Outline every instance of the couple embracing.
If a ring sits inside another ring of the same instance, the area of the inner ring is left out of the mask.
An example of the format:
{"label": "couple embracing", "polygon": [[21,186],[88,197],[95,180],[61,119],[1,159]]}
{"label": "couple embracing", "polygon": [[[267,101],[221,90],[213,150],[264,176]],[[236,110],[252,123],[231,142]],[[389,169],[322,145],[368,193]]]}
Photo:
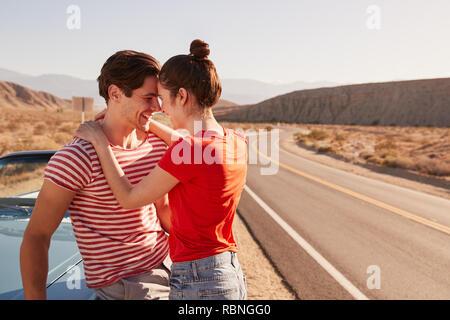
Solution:
{"label": "couple embracing", "polygon": [[[200,40],[191,42],[190,54],[174,56],[161,67],[156,59],[146,54],[133,51],[118,51],[106,61],[98,78],[100,95],[106,99],[107,108],[98,121],[81,124],[76,133],[76,137],[53,156],[46,169],[43,184],[21,246],[21,272],[26,299],[46,299],[45,287],[48,268],[48,252],[51,237],[68,209],[77,243],[83,259],[87,286],[96,290],[98,299],[246,299],[246,281],[237,258],[237,246],[231,230],[236,210],[246,178],[246,139],[239,134],[218,124],[210,110],[218,102],[222,88],[213,62],[209,58],[209,45]],[[151,119],[152,113],[160,111],[168,115],[173,125],[172,129]],[[219,161],[205,161],[197,157],[207,153]],[[183,135],[173,129],[183,129],[189,134]]]}

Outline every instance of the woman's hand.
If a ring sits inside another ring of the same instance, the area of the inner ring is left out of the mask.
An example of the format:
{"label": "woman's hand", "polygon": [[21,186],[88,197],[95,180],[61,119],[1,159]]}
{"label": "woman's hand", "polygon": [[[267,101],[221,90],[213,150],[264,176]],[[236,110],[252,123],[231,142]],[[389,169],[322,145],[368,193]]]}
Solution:
{"label": "woman's hand", "polygon": [[95,115],[94,120],[95,121],[103,120],[107,111],[106,107],[105,109],[102,110],[102,111]]}
{"label": "woman's hand", "polygon": [[98,122],[92,121],[87,121],[79,126],[75,133],[75,137],[76,136],[87,141],[91,143],[96,147],[103,146],[108,146],[109,142],[103,131],[101,126]]}

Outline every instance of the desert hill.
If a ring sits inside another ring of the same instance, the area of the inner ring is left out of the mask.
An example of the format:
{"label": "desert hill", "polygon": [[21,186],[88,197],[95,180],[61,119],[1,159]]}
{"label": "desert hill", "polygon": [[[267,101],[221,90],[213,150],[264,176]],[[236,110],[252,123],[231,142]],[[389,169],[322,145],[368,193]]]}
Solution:
{"label": "desert hill", "polygon": [[40,91],[35,91],[28,88],[12,82],[0,81],[0,107],[33,107],[54,109],[61,108],[72,108],[72,100],[62,99],[46,92]]}
{"label": "desert hill", "polygon": [[303,81],[298,81],[290,83],[269,83],[251,79],[221,79],[223,88],[222,93],[222,98],[236,102],[241,105],[246,104],[254,104],[279,95],[299,90],[327,87],[333,87],[340,84],[324,81],[309,82]]}
{"label": "desert hill", "polygon": [[224,121],[268,122],[276,121],[292,123],[352,124],[367,125],[438,126],[450,126],[450,78],[401,81],[352,85],[296,91],[269,99],[255,105],[237,106],[217,110],[216,115],[218,119]]}
{"label": "desert hill", "polygon": [[[72,108],[72,102],[68,99],[63,99],[49,93],[42,91],[36,91],[13,82],[5,81],[0,81],[0,107],[37,107],[54,109],[59,108]],[[238,105],[228,100],[220,99],[215,106],[217,108],[227,108],[231,106],[236,106]]]}

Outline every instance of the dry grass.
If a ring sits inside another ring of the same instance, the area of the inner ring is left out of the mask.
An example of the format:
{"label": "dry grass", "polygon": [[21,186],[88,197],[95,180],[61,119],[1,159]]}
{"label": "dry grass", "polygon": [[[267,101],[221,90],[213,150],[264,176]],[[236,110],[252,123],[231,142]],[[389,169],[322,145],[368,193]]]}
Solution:
{"label": "dry grass", "polygon": [[327,125],[296,125],[303,130],[292,137],[298,142],[314,148],[319,152],[329,152],[338,154],[348,161],[409,170],[422,174],[450,180],[450,128],[434,127],[397,127],[363,126]]}
{"label": "dry grass", "polygon": [[[334,154],[338,153],[337,147],[326,142],[326,140],[330,137],[329,133],[322,130],[316,129],[300,132],[294,134],[295,141],[302,143],[307,146],[314,148],[317,152],[322,153],[334,153]],[[340,136],[338,140],[342,140],[342,136]]]}
{"label": "dry grass", "polygon": [[0,197],[7,197],[22,193],[30,192],[39,190],[42,184],[44,172],[47,163],[24,163],[22,164],[9,164],[0,168]]}
{"label": "dry grass", "polygon": [[[81,119],[81,113],[68,110],[57,109],[53,110],[47,109],[23,108],[11,108],[3,107],[0,116],[0,155],[3,154],[17,151],[28,150],[58,149],[71,140],[75,131],[79,124]],[[93,119],[94,114],[86,114],[85,119],[89,120]]]}
{"label": "dry grass", "polygon": [[[55,109],[15,108],[3,107],[0,116],[0,155],[17,151],[34,150],[47,150],[58,149],[72,140],[73,135],[81,120],[81,114],[70,110]],[[0,169],[0,197],[10,196],[16,194],[34,191],[39,189],[42,184],[42,180],[45,164],[17,164],[15,165],[6,165]],[[85,119],[93,119],[94,114],[87,114]]]}

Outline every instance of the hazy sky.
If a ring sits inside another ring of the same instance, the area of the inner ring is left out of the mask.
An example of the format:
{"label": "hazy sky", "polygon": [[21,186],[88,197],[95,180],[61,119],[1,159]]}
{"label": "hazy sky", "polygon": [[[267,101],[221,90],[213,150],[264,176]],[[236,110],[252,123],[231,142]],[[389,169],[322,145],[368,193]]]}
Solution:
{"label": "hazy sky", "polygon": [[[188,52],[190,42],[197,37],[210,43],[211,58],[215,63],[221,78],[248,78],[267,82],[328,81],[343,83],[356,83],[440,77],[450,77],[450,0],[390,0],[386,1],[346,0],[294,0],[290,1],[240,0],[187,0],[181,1],[161,0],[157,1],[49,0],[32,1],[12,0],[0,0],[0,67],[34,75],[49,73],[65,74],[86,79],[95,79],[107,57],[119,50],[128,49],[147,52],[163,63],[171,56]],[[76,5],[80,9],[79,30],[75,13],[66,13],[69,5]]]}

